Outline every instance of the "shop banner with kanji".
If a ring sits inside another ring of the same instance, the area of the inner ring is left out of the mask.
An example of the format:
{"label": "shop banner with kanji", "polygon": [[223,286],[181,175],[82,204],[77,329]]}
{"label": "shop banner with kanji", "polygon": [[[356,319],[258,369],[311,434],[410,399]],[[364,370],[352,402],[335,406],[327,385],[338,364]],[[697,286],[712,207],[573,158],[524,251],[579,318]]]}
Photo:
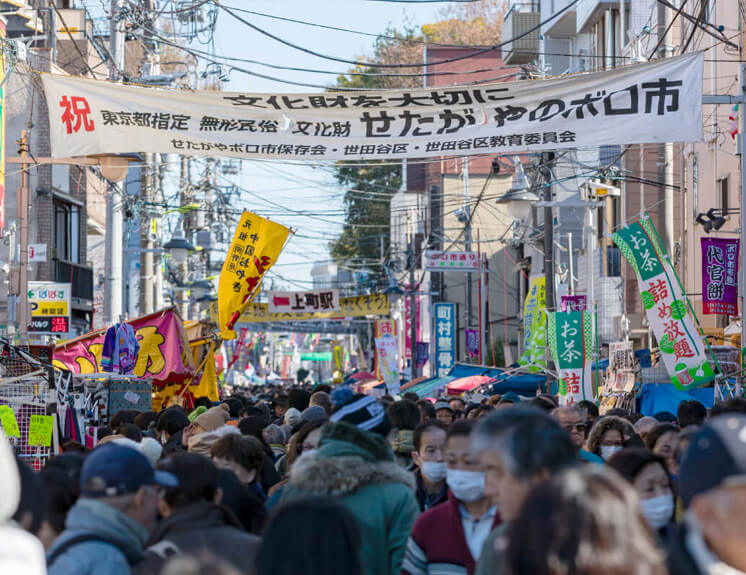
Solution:
{"label": "shop banner with kanji", "polygon": [[322,290],[300,291],[293,292],[285,291],[268,291],[268,309],[270,313],[294,313],[336,311],[341,311],[338,290],[334,289]]}
{"label": "shop banner with kanji", "polygon": [[643,218],[616,232],[612,238],[637,274],[641,298],[649,323],[656,338],[668,373],[677,389],[681,390],[702,386],[712,381],[715,375],[708,359],[707,350],[691,316],[686,296],[655,229],[649,218]]}
{"label": "shop banner with kanji", "polygon": [[585,311],[547,313],[547,324],[548,342],[558,374],[560,405],[568,405],[577,403],[583,400],[594,400],[594,394],[591,369],[593,344],[593,314]]}
{"label": "shop banner with kanji", "polygon": [[[182,320],[174,310],[169,309],[128,321],[134,330],[140,346],[132,376],[139,377],[152,378],[154,384],[163,385],[182,382],[194,375],[194,364]],[[53,352],[53,363],[56,367],[76,373],[86,374],[103,372],[100,361],[107,329],[102,329],[62,343],[56,346]]]}
{"label": "shop banner with kanji", "polygon": [[524,339],[524,351],[518,362],[521,366],[527,366],[527,371],[538,372],[547,366],[544,358],[546,345],[546,313],[545,276],[541,276],[534,276],[530,277],[529,289],[524,302],[523,317]]}
{"label": "shop banner with kanji", "polygon": [[390,394],[397,394],[400,388],[399,371],[399,347],[397,338],[389,334],[375,339],[376,356],[379,362],[381,374]]}
{"label": "shop banner with kanji", "polygon": [[434,351],[436,374],[437,377],[444,377],[449,373],[455,363],[456,357],[456,321],[455,304],[451,303],[436,303],[433,307],[434,328],[433,332],[434,342]]}
{"label": "shop banner with kanji", "polygon": [[[381,338],[387,335],[397,338],[397,322],[392,319],[382,319],[375,322],[374,331],[374,338]],[[375,375],[379,380],[383,379],[383,374],[381,368],[381,364],[382,360],[379,356],[378,352],[378,348],[376,345],[375,354]]]}
{"label": "shop banner with kanji", "polygon": [[738,292],[739,238],[732,239],[704,237],[701,240],[702,262],[702,288],[703,314],[729,315],[733,316],[738,315]]}
{"label": "shop banner with kanji", "polygon": [[245,308],[257,294],[265,273],[275,264],[291,232],[288,228],[244,210],[239,221],[221,271],[218,290],[218,304],[219,328],[221,339],[230,340],[236,337],[234,326]]}
{"label": "shop banner with kanji", "polygon": [[[380,293],[361,296],[347,297],[340,298],[340,311],[318,311],[271,313],[267,303],[250,302],[242,313],[237,323],[287,322],[328,319],[337,320],[348,318],[371,316],[388,316],[390,312],[390,303],[387,294]],[[211,321],[218,323],[218,305],[214,303],[210,307],[210,313]]]}
{"label": "shop banner with kanji", "polygon": [[701,141],[703,132],[702,111],[703,52],[602,71],[550,79],[405,90],[299,93],[243,93],[216,91],[168,90],[119,84],[58,74],[41,75],[48,109],[52,157],[142,152],[231,157],[321,160],[368,160],[495,154],[618,144]]}

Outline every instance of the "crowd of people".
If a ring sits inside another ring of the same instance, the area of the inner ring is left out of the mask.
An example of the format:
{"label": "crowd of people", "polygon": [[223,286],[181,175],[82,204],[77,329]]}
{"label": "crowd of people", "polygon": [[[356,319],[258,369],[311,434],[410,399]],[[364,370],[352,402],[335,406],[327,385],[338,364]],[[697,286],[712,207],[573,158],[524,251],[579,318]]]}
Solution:
{"label": "crowd of people", "polygon": [[677,414],[662,412],[647,418],[618,408],[601,415],[592,401],[560,407],[552,395],[522,398],[510,393],[474,405],[459,398],[421,399],[409,392],[398,398],[355,394],[348,386],[318,387],[261,387],[214,404],[202,397],[190,412],[176,405],[159,412],[118,411],[98,433],[99,445],[90,451],[71,440],[37,472],[30,468],[0,433],[0,574],[96,575],[238,575],[490,575],[736,575],[746,573],[746,400],[738,398],[716,404],[710,411],[694,400],[680,403]]}

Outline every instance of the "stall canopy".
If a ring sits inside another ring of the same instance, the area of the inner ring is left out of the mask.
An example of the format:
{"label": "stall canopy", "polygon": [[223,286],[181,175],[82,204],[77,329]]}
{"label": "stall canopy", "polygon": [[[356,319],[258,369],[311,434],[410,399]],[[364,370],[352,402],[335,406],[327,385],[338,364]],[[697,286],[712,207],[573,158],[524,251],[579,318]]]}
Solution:
{"label": "stall canopy", "polygon": [[641,402],[640,412],[644,415],[649,416],[662,411],[666,411],[676,414],[680,402],[687,400],[696,400],[703,404],[708,408],[712,407],[714,402],[714,387],[709,387],[699,388],[683,391],[676,390],[674,385],[670,383],[657,383],[642,385]]}
{"label": "stall canopy", "polygon": [[472,375],[451,381],[447,386],[447,393],[450,395],[460,395],[469,392],[494,380],[494,378],[486,375]]}
{"label": "stall canopy", "polygon": [[406,390],[417,394],[420,398],[433,397],[439,388],[444,388],[456,378],[445,376],[447,377],[435,378],[431,378],[412,387]]}

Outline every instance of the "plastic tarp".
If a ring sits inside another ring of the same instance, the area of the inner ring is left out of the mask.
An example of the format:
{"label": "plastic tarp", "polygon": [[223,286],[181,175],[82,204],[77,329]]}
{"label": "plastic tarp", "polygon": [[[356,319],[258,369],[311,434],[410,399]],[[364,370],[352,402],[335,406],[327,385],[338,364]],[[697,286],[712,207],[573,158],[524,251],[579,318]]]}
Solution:
{"label": "plastic tarp", "polygon": [[474,375],[456,379],[450,382],[447,387],[447,394],[459,395],[473,390],[494,380],[494,378],[483,375]]}
{"label": "plastic tarp", "polygon": [[426,376],[425,376],[410,381],[406,383],[401,386],[400,391],[403,392],[408,391],[412,387],[418,384],[426,381],[432,379]]}
{"label": "plastic tarp", "polygon": [[436,378],[432,378],[422,382],[408,389],[407,391],[416,393],[421,398],[434,396],[435,392],[442,387],[444,388],[456,378],[447,376],[448,377]]}
{"label": "plastic tarp", "polygon": [[658,384],[646,384],[642,386],[641,401],[640,412],[644,415],[649,416],[662,411],[666,411],[676,414],[679,403],[686,400],[697,400],[709,408],[713,406],[714,400],[714,387],[698,388],[685,391],[678,391],[672,383],[660,383]]}
{"label": "plastic tarp", "polygon": [[538,386],[543,386],[546,382],[546,378],[544,375],[530,374],[518,374],[520,375],[504,376],[500,377],[497,382],[490,387],[494,393],[501,394],[512,392],[525,397],[535,397]]}

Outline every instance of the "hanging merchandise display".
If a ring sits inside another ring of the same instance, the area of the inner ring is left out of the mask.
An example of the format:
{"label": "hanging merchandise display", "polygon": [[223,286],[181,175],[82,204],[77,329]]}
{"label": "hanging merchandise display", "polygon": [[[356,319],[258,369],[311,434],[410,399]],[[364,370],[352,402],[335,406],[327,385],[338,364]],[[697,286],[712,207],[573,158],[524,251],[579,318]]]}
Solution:
{"label": "hanging merchandise display", "polygon": [[118,323],[107,329],[104,339],[103,347],[101,353],[101,367],[103,371],[124,374],[131,374],[136,364],[140,346],[134,331],[131,325],[127,323]]}
{"label": "hanging merchandise display", "polygon": [[591,366],[594,337],[594,318],[592,313],[580,311],[556,312],[547,314],[547,326],[548,342],[556,368],[558,372],[560,405],[568,405],[577,403],[583,400],[594,400],[595,396],[593,387]]}
{"label": "hanging merchandise display", "polygon": [[612,238],[636,273],[642,302],[650,325],[657,340],[668,373],[677,389],[682,390],[706,385],[716,378],[708,357],[708,349],[694,322],[694,315],[683,288],[655,229],[649,217],[645,216],[615,233]]}

